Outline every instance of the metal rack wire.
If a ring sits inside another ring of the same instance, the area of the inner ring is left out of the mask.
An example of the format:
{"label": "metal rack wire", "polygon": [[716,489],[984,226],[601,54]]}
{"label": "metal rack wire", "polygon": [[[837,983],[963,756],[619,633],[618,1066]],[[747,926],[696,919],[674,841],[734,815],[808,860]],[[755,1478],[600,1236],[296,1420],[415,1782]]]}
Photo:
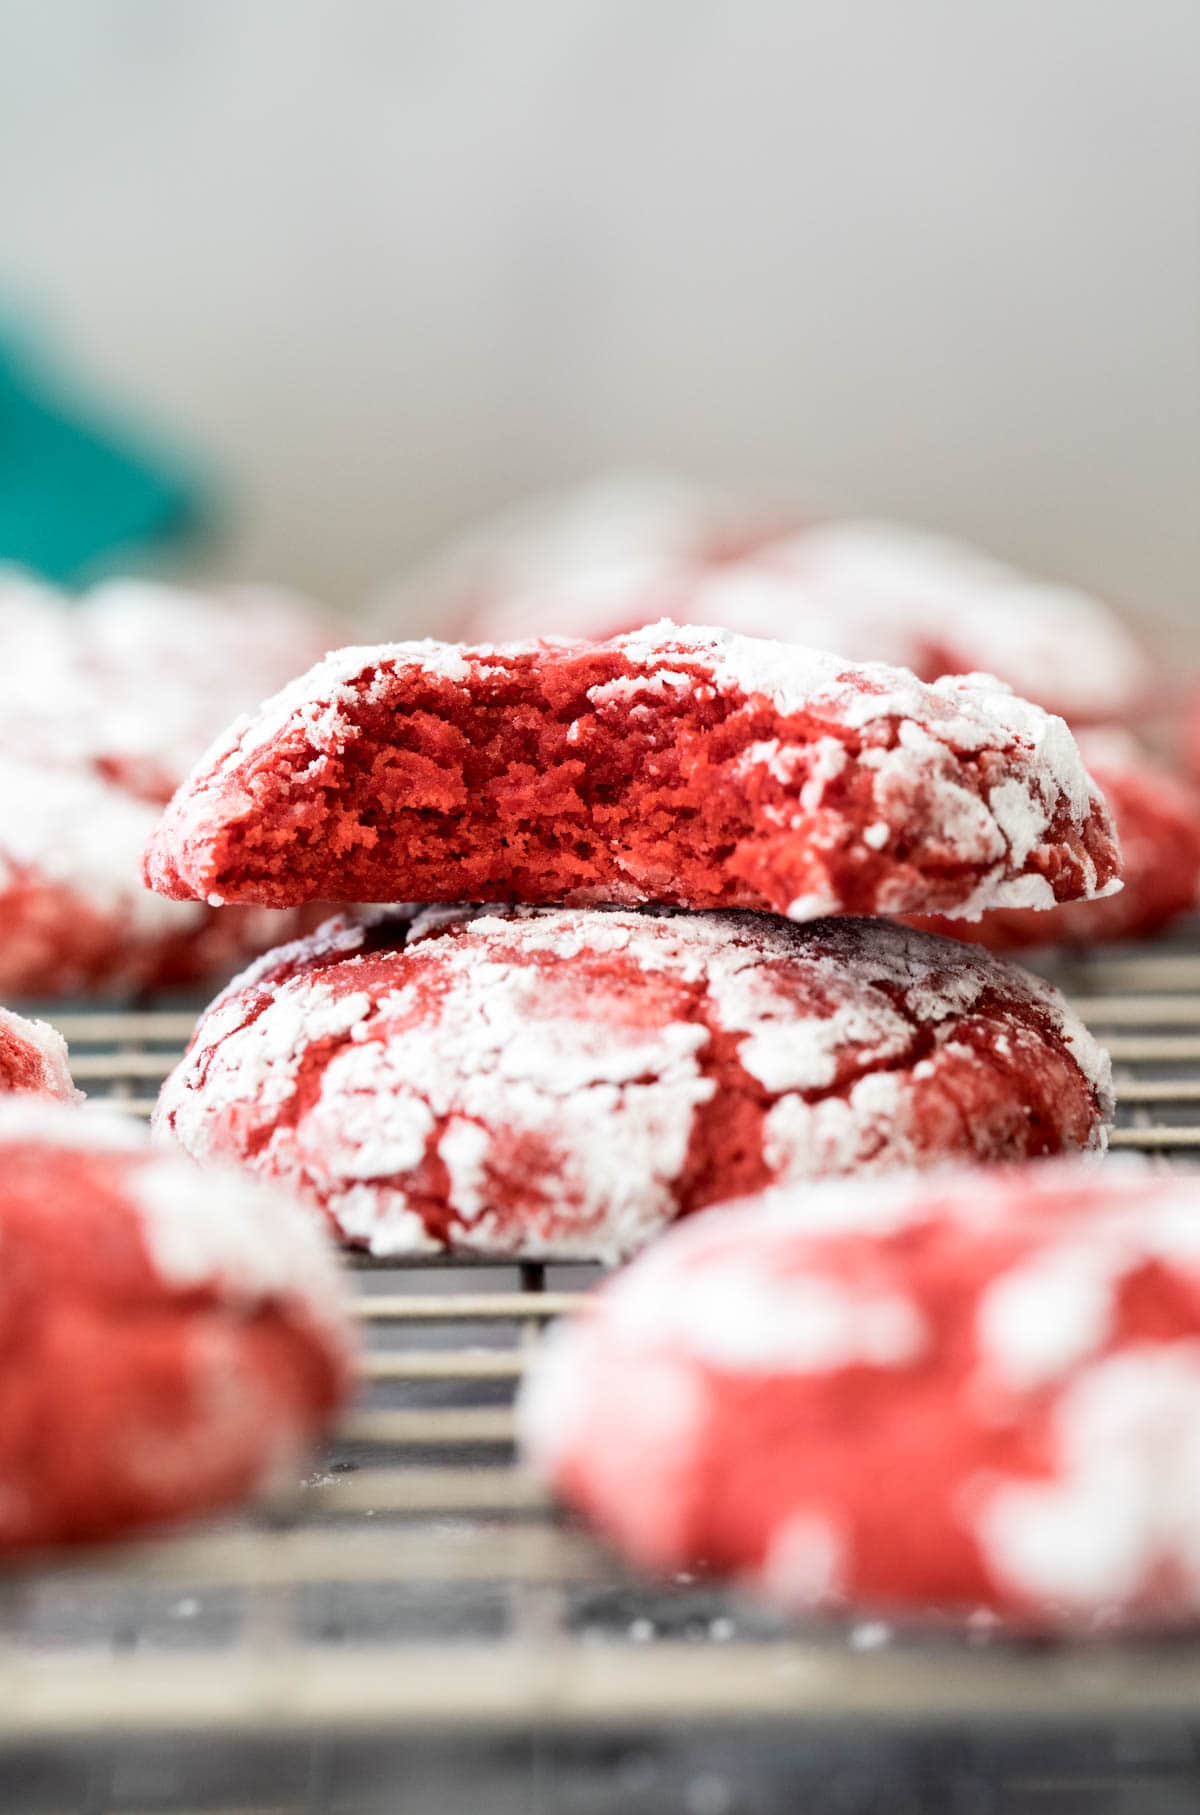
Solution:
{"label": "metal rack wire", "polygon": [[[99,1741],[115,1734],[238,1736],[395,1733],[595,1732],[705,1721],[951,1726],[971,1721],[1189,1719],[1198,1709],[1200,1649],[1190,1644],[1088,1644],[1035,1648],[934,1632],[897,1636],[876,1625],[794,1627],[693,1580],[651,1587],[632,1582],[614,1558],[557,1513],[513,1458],[511,1395],[542,1324],[570,1307],[591,1276],[586,1268],[421,1265],[354,1268],[365,1343],[361,1395],[316,1472],[285,1499],[210,1528],[105,1552],[34,1560],[0,1584],[0,1749],[39,1740]],[[1056,976],[1113,1052],[1120,1086],[1113,1148],[1146,1151],[1162,1164],[1194,1165],[1200,1142],[1200,929],[1192,926],[1165,946],[1104,951],[1060,964]],[[190,1011],[58,1013],[82,1085],[142,1116],[190,1030]]]}

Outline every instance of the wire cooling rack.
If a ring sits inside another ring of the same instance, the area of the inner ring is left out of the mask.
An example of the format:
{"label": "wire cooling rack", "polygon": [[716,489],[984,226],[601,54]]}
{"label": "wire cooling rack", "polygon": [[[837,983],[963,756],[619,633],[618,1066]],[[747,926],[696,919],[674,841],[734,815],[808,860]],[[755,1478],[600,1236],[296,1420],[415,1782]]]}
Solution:
{"label": "wire cooling rack", "polygon": [[[513,1457],[512,1394],[544,1322],[569,1308],[594,1275],[586,1267],[354,1266],[364,1347],[360,1398],[311,1476],[287,1496],[235,1520],[110,1551],[34,1560],[0,1580],[0,1753],[42,1742],[112,1742],[114,1736],[309,1741],[313,1736],[585,1734],[676,1729],[688,1724],[948,1729],[968,1723],[1188,1723],[1200,1714],[1200,1645],[1095,1643],[1033,1647],[982,1634],[895,1634],[876,1622],[795,1627],[698,1581],[646,1586],[552,1507]],[[1120,1088],[1112,1150],[1138,1149],[1169,1165],[1194,1165],[1200,1152],[1200,925],[1161,945],[1111,949],[1061,963],[1052,972],[1112,1052]],[[53,1013],[71,1045],[75,1076],[90,1093],[144,1116],[191,1029],[191,1011]],[[105,1792],[88,1806],[118,1807]]]}

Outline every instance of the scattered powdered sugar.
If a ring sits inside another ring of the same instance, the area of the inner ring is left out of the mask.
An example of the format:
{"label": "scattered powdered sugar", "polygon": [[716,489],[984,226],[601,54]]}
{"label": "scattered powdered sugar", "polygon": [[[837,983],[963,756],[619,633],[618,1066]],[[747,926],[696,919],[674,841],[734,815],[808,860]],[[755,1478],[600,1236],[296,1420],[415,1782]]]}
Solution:
{"label": "scattered powdered sugar", "polygon": [[994,787],[989,794],[988,803],[997,825],[1007,841],[1011,862],[1020,867],[1041,841],[1048,827],[1048,816],[1045,804],[1034,799],[1029,788],[1010,778]]}
{"label": "scattered powdered sugar", "polygon": [[796,1095],[785,1095],[773,1104],[766,1115],[763,1139],[764,1156],[777,1184],[856,1169],[885,1169],[919,1163],[920,1154],[909,1080],[900,1072],[884,1070],[857,1079],[845,1096],[830,1096],[811,1103]]}
{"label": "scattered powdered sugar", "polygon": [[[407,666],[419,667],[423,673],[464,684],[472,673],[468,656],[485,657],[487,650],[464,651],[460,646],[424,639],[373,646],[349,646],[337,649],[267,699],[252,717],[238,719],[196,763],[194,773],[201,774],[218,761],[223,772],[237,767],[248,757],[293,729],[308,740],[316,751],[337,750],[358,734],[352,708],[362,699],[368,702],[380,696],[392,673]],[[365,682],[368,671],[376,678]]]}
{"label": "scattered powdered sugar", "polygon": [[451,1119],[438,1144],[438,1153],[448,1172],[450,1183],[449,1197],[463,1221],[470,1222],[484,1212],[488,1205],[486,1164],[491,1143],[488,1131],[478,1123],[460,1117]]}
{"label": "scattered powdered sugar", "polygon": [[1044,746],[1047,762],[1067,763],[1079,772],[1067,777],[1086,798],[1084,772],[1068,731],[1064,742],[1056,734],[1050,716],[986,674],[946,677],[930,685],[907,670],[878,662],[853,662],[818,648],[739,635],[735,632],[701,625],[681,626],[666,619],[610,641],[610,646],[652,677],[674,659],[703,665],[718,691],[765,696],[783,717],[807,713],[848,730],[859,730],[881,720],[910,721],[964,752],[1002,746],[1019,736],[1038,754]]}
{"label": "scattered powdered sugar", "polygon": [[695,688],[696,679],[693,674],[668,668],[658,668],[652,673],[618,677],[608,682],[590,688],[586,696],[593,707],[602,707],[617,702],[623,702],[648,696],[687,692]]}

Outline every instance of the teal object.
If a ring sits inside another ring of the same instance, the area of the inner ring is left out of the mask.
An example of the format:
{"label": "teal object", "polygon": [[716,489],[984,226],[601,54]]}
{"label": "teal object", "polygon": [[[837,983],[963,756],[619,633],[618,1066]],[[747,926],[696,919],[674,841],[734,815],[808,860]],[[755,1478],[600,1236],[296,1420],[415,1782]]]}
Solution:
{"label": "teal object", "polygon": [[12,337],[0,340],[0,565],[17,564],[60,584],[80,583],[116,565],[131,566],[199,535],[209,524],[213,504],[209,486],[191,466],[72,390],[38,355]]}

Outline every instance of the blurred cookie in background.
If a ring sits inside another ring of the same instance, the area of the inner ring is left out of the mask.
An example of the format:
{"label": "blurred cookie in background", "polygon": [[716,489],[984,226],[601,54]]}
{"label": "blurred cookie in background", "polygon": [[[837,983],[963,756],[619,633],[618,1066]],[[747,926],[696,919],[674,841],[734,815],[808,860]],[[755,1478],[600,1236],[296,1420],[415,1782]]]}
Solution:
{"label": "blurred cookie in background", "polygon": [[1150,663],[1136,637],[1111,607],[1087,592],[1034,578],[963,543],[891,522],[803,520],[801,514],[752,509],[677,482],[616,476],[482,526],[409,581],[403,595],[414,620],[481,642],[541,636],[606,637],[665,618],[826,649],[857,661],[878,660],[911,668],[925,680],[944,673],[987,672],[1076,725],[1125,720],[1141,711],[1154,685]]}
{"label": "blurred cookie in background", "polygon": [[266,589],[240,588],[210,595],[143,581],[108,582],[77,601],[20,574],[0,578],[0,992],[8,996],[53,997],[76,993],[129,993],[185,985],[227,972],[251,953],[299,931],[303,923],[280,915],[229,912],[203,904],[178,907],[153,898],[140,882],[140,853],[158,810],[218,731],[338,640],[336,626],[308,602]]}
{"label": "blurred cookie in background", "polygon": [[504,640],[545,634],[600,635],[636,627],[664,613],[637,616],[638,600],[694,563],[700,570],[745,556],[795,526],[795,518],[766,506],[757,509],[730,495],[663,471],[628,469],[603,473],[572,488],[541,494],[479,521],[390,588],[376,604],[372,620],[378,634],[389,635],[402,623],[408,631],[467,640]]}
{"label": "blurred cookie in background", "polygon": [[248,1499],[294,1474],[348,1392],[353,1340],[335,1259],[312,1212],[236,1173],[202,1170],[175,1154],[156,1152],[130,1117],[16,1096],[0,1100],[0,1243],[6,1259],[1,1320],[9,1364],[0,1375],[0,1454],[6,1491],[0,1499],[0,1555],[37,1546],[106,1539]]}
{"label": "blurred cookie in background", "polygon": [[818,1609],[969,1622],[985,1612],[1027,1632],[1187,1625],[1200,1621],[1196,1486],[1200,1471],[1200,1196],[1195,1175],[1065,1160],[1021,1166],[825,1181],[713,1209],[678,1227],[587,1299],[579,1316],[550,1330],[522,1388],[517,1420],[526,1455],[547,1483],[639,1566],[664,1577],[682,1571],[729,1579],[794,1615]]}

